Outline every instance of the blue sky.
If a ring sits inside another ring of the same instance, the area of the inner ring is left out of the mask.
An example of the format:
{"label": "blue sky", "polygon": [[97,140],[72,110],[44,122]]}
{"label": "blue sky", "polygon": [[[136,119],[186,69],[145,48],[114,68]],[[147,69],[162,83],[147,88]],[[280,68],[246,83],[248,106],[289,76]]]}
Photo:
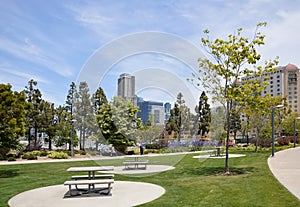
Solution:
{"label": "blue sky", "polygon": [[[50,1],[34,0],[13,0],[7,1],[1,0],[0,5],[0,83],[11,83],[14,90],[23,90],[30,79],[36,80],[41,91],[44,99],[57,104],[64,104],[70,84],[79,80],[87,75],[103,88],[109,98],[116,94],[117,77],[124,72],[137,75],[137,93],[146,99],[164,101],[174,101],[176,92],[187,91],[197,100],[201,92],[197,90],[186,81],[194,68],[185,62],[185,56],[193,56],[190,52],[182,49],[178,42],[171,45],[165,41],[155,42],[155,47],[145,39],[136,34],[153,32],[165,34],[172,38],[176,37],[183,40],[186,45],[192,44],[203,52],[200,42],[204,29],[208,28],[211,32],[212,38],[225,38],[239,27],[243,27],[245,36],[251,37],[258,22],[268,21],[268,25],[263,31],[266,36],[266,45],[260,49],[263,60],[269,60],[279,56],[281,66],[290,63],[300,66],[299,39],[300,23],[300,0],[281,1],[277,0],[257,0],[233,1],[213,0],[209,1],[199,0],[164,0],[160,1],[152,0],[112,0],[54,0]],[[124,51],[123,44],[128,36],[133,37],[132,47],[141,46],[139,53],[134,53],[128,48]],[[94,57],[101,54],[97,59],[101,61],[93,65],[93,70],[85,73],[86,67]],[[121,57],[108,67],[102,68],[103,64],[110,58],[115,57],[120,53]],[[106,54],[100,52],[112,46]],[[102,69],[101,77],[97,76]],[[150,45],[152,50],[147,52]]]}

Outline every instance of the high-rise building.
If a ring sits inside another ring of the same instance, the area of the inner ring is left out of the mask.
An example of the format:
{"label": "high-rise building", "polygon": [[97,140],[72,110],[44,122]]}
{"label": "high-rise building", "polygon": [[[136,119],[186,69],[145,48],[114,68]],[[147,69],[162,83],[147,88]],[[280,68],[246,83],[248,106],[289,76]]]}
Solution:
{"label": "high-rise building", "polygon": [[129,100],[135,105],[137,105],[137,98],[135,94],[135,76],[133,76],[129,74],[123,73],[125,74],[121,74],[118,80],[118,96],[119,96],[127,100]]}
{"label": "high-rise building", "polygon": [[[300,112],[300,82],[298,79],[300,73],[298,67],[292,64],[289,64],[285,66],[281,66],[276,69],[276,71],[264,74],[264,75],[268,75],[270,77],[270,81],[264,91],[262,91],[261,95],[265,95],[269,92],[271,96],[276,96],[280,95],[281,97],[285,97],[287,98],[287,102],[290,108],[293,112]],[[242,81],[247,79],[251,79],[254,77],[249,76],[247,77],[242,78]]]}
{"label": "high-rise building", "polygon": [[166,123],[169,119],[170,118],[171,104],[167,102],[167,103],[164,104],[165,116],[165,121]]}
{"label": "high-rise building", "polygon": [[145,101],[141,99],[139,99],[138,103],[137,103],[140,110],[140,112],[138,112],[138,117],[143,119],[142,120],[143,124],[147,124],[145,123],[150,120],[151,124],[158,125],[163,125],[164,123],[165,115],[164,110],[164,106],[162,102],[149,101]]}

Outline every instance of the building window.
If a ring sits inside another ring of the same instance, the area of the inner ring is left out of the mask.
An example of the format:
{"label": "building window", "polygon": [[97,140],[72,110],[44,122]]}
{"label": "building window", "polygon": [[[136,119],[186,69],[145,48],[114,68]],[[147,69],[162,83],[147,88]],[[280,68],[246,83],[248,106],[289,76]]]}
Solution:
{"label": "building window", "polygon": [[297,91],[294,91],[294,94],[297,94]]}
{"label": "building window", "polygon": [[295,100],[294,103],[297,103],[297,100]]}

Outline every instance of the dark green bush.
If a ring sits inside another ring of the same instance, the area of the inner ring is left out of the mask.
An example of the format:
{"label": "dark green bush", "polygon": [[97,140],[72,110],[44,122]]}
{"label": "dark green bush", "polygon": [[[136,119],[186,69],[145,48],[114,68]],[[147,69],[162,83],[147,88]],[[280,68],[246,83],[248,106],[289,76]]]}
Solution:
{"label": "dark green bush", "polygon": [[6,160],[11,161],[16,161],[16,158],[14,157],[10,157]]}

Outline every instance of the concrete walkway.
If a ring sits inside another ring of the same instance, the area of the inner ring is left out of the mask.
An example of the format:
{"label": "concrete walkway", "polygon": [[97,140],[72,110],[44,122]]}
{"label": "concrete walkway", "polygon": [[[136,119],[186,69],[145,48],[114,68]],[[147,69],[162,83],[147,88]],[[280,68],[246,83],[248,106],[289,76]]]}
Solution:
{"label": "concrete walkway", "polygon": [[281,151],[275,153],[274,157],[270,157],[268,160],[268,164],[270,169],[279,182],[283,185],[293,194],[300,200],[300,147],[296,148],[293,148]]}

